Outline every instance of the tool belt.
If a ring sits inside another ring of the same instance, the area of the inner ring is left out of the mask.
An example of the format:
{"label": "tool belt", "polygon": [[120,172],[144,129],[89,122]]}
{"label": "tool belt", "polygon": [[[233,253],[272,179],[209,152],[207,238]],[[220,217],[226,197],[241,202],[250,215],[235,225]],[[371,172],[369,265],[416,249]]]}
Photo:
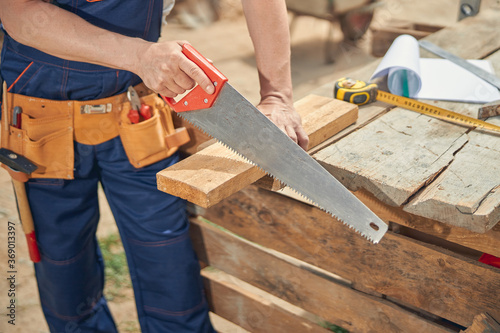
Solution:
{"label": "tool belt", "polygon": [[[10,93],[4,94],[4,100],[2,104],[1,133],[1,146],[27,158],[39,168],[29,176],[33,178],[47,178],[74,179],[74,141],[88,145],[97,145],[119,136],[129,160],[134,167],[139,168],[149,165],[168,157],[177,151],[179,146],[189,142],[189,134],[185,128],[174,129],[171,110],[158,95],[146,88],[143,83],[135,87],[142,103],[149,105],[152,111],[152,117],[133,125],[127,116],[132,106],[125,93],[103,99],[88,101],[59,101],[43,99]],[[22,109],[20,127],[13,126],[13,109],[17,106]]]}

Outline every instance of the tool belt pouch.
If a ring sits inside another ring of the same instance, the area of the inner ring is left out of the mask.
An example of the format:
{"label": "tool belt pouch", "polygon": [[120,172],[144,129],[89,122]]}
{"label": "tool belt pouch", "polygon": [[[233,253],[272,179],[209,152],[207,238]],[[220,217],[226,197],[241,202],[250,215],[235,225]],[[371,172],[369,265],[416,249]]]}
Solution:
{"label": "tool belt pouch", "polygon": [[186,128],[183,127],[175,129],[173,124],[172,111],[164,101],[155,94],[149,94],[140,98],[142,103],[148,105],[152,108],[152,117],[135,124],[131,123],[128,114],[130,110],[130,103],[125,103],[120,115],[119,128],[119,134],[126,153],[130,162],[134,167],[139,168],[152,164],[168,157],[175,153],[178,149],[178,147],[190,141],[189,135]]}
{"label": "tool belt pouch", "polygon": [[[25,157],[37,166],[37,170],[30,175],[31,178],[52,178],[73,179],[74,157],[72,111],[72,107],[65,102],[45,100],[16,94],[9,93],[5,94],[6,100],[2,104],[1,131],[1,146]],[[22,108],[20,128],[13,126],[13,110],[16,105]]]}

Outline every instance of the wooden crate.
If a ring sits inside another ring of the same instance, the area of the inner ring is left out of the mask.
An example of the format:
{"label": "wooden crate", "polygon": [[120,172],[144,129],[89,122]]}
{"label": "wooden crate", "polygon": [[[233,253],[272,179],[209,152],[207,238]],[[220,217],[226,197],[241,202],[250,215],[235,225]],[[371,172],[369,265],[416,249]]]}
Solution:
{"label": "wooden crate", "polygon": [[[352,332],[457,332],[470,326],[476,314],[488,313],[496,318],[500,317],[500,309],[497,291],[500,287],[500,270],[473,260],[468,256],[398,233],[397,229],[387,233],[380,245],[373,245],[319,209],[270,191],[250,186],[207,210],[202,218],[192,220],[192,238],[201,261],[315,315],[325,321],[340,326]],[[266,323],[261,327],[249,327],[245,306],[235,315],[234,297],[217,294],[214,310],[217,314],[253,332],[265,332]],[[269,331],[284,332],[293,331],[294,324]],[[271,311],[268,320],[272,322],[283,314]],[[499,239],[500,227],[489,232]],[[254,299],[247,291],[238,296]]]}

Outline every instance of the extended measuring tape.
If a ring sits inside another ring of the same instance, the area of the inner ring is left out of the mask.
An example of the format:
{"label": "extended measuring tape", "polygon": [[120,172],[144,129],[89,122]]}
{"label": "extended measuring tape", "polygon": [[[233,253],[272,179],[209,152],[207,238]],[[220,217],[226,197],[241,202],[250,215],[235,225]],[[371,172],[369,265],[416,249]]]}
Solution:
{"label": "extended measuring tape", "polygon": [[424,103],[408,98],[391,94],[383,91],[378,90],[377,85],[373,83],[369,84],[363,81],[347,78],[343,78],[335,82],[334,93],[335,98],[359,105],[363,105],[377,100],[391,104],[424,114],[450,122],[463,125],[474,128],[495,131],[493,132],[500,133],[500,127],[486,122],[457,113],[441,108]]}

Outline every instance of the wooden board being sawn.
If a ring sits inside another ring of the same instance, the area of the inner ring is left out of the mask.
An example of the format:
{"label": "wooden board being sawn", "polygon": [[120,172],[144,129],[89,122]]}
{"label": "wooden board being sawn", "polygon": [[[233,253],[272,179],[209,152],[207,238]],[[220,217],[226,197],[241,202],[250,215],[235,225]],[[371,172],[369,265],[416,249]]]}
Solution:
{"label": "wooden board being sawn", "polygon": [[[500,147],[500,136],[477,132],[400,108],[395,108],[361,129],[317,153],[313,156],[351,190],[367,190],[383,203],[400,208],[409,213],[484,234],[500,221],[500,167],[498,163]],[[429,36],[426,39],[465,59],[478,59],[489,57],[498,74],[500,70],[500,18],[500,10],[487,10],[473,18],[469,18]],[[429,101],[431,103],[470,116],[477,116],[478,104],[473,104]],[[432,56],[422,51],[420,56],[427,57]],[[487,120],[499,124],[500,119]]]}
{"label": "wooden board being sawn", "polygon": [[[261,169],[249,163],[219,143],[213,144],[176,164],[158,173],[157,178],[159,190],[185,199],[202,207],[207,208],[219,202],[225,198],[260,179],[270,178]],[[301,116],[304,128],[310,139],[309,148],[314,147],[355,122],[358,116],[358,106],[323,96],[310,95],[295,103],[295,107]],[[268,183],[272,184],[272,179]]]}

